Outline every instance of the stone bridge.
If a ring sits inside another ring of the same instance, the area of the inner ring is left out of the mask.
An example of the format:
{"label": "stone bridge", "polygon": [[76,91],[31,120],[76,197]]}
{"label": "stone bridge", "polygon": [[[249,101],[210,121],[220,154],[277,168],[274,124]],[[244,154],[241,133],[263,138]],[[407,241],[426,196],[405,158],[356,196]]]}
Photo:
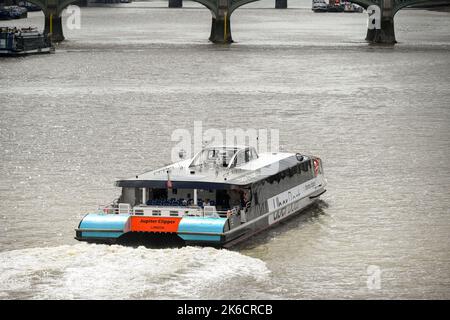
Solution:
{"label": "stone bridge", "polygon": [[[394,17],[397,12],[403,8],[408,6],[420,4],[424,5],[436,3],[436,0],[352,0],[351,2],[359,5],[368,10],[369,14],[369,23],[373,23],[374,27],[368,27],[366,41],[374,43],[381,43],[392,44],[396,43],[394,28]],[[212,17],[211,32],[209,40],[215,43],[232,43],[231,26],[231,16],[236,9],[244,5],[258,0],[191,0],[201,4],[210,10]],[[47,34],[51,33],[52,41],[64,41],[61,15],[62,11],[69,5],[78,0],[28,0],[28,1],[40,6],[44,12],[45,18],[45,27],[44,32]],[[287,0],[275,0],[275,8],[287,8]],[[169,7],[182,7],[182,0],[169,0]],[[375,13],[379,14],[379,23],[375,23],[373,18]],[[374,10],[372,6],[378,6],[379,10]],[[441,2],[450,4],[450,0]]]}

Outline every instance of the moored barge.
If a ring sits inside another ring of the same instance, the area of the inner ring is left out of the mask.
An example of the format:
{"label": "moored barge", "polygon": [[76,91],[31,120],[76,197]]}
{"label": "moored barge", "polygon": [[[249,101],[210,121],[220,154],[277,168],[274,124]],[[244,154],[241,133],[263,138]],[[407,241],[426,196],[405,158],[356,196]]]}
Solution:
{"label": "moored barge", "polygon": [[0,27],[0,55],[7,56],[14,56],[27,54],[44,53],[50,53],[54,52],[54,48],[49,37],[36,29],[32,27],[26,28],[22,28]]}

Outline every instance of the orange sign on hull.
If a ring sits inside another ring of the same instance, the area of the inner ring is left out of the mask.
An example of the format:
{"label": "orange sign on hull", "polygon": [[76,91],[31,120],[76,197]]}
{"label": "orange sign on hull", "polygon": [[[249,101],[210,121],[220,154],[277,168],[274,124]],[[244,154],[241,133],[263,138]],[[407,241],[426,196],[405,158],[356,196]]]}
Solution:
{"label": "orange sign on hull", "polygon": [[178,226],[181,220],[181,217],[153,217],[131,216],[131,231],[150,232],[157,232],[176,233],[178,229]]}

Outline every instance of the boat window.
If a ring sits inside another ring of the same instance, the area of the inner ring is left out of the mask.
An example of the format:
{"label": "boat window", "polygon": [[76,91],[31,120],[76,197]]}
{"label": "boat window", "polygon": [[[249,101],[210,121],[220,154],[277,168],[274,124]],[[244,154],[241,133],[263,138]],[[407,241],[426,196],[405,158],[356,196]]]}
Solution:
{"label": "boat window", "polygon": [[253,152],[249,149],[245,150],[245,162],[249,162],[251,160],[252,156],[251,152],[252,153]]}
{"label": "boat window", "polygon": [[235,167],[240,166],[250,161],[258,158],[258,156],[254,148],[247,148],[247,149],[239,151],[236,156],[231,167]]}
{"label": "boat window", "polygon": [[217,148],[208,148],[201,151],[195,158],[189,167],[193,167],[203,165],[215,165],[223,167],[228,167],[231,160],[235,154],[238,148],[232,148],[221,147]]}
{"label": "boat window", "polygon": [[138,188],[133,188],[126,187],[122,188],[122,193],[119,199],[119,202],[123,203],[127,203],[133,206],[140,203],[142,194]]}
{"label": "boat window", "polygon": [[251,147],[253,148],[249,148],[249,158],[250,162],[252,160],[254,160],[258,158],[258,155],[255,148]]}
{"label": "boat window", "polygon": [[235,166],[239,166],[245,164],[247,161],[248,163],[248,150],[244,151],[244,149],[237,154],[236,159],[234,164]]}

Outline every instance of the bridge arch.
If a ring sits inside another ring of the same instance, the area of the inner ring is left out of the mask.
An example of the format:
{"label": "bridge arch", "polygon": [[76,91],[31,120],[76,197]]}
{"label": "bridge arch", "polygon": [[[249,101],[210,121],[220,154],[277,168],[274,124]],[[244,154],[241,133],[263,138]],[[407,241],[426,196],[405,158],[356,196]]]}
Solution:
{"label": "bridge arch", "polygon": [[[425,4],[432,1],[428,0],[392,0],[393,6],[393,15],[395,16],[396,13],[400,10],[406,7],[419,4]],[[371,5],[378,5],[382,10],[384,2],[383,0],[351,0],[350,2],[357,4],[366,9]],[[450,1],[446,1],[446,2],[450,4]]]}
{"label": "bridge arch", "polygon": [[44,11],[46,7],[46,1],[36,0],[27,0],[27,1],[40,7],[42,11]]}
{"label": "bridge arch", "polygon": [[[394,20],[395,13],[408,6],[419,4],[425,4],[431,2],[431,0],[350,0],[351,2],[359,5],[366,9],[371,5],[378,5],[382,11],[381,22],[381,29],[376,29],[368,30],[366,40],[370,42],[381,43],[395,43]],[[216,43],[229,43],[233,42],[231,35],[231,28],[230,17],[235,10],[242,6],[260,0],[191,0],[200,4],[209,9],[212,15],[211,34],[209,40]],[[53,41],[60,41],[64,40],[61,15],[62,11],[68,6],[78,0],[27,0],[30,2],[39,6],[44,13],[45,17],[45,24],[44,33],[49,34],[51,30]],[[450,4],[450,0],[443,0],[442,2]]]}
{"label": "bridge arch", "polygon": [[[424,4],[432,2],[431,0],[355,0],[351,2],[357,3],[361,1],[367,1],[372,2],[380,7],[381,11],[380,24],[380,29],[368,29],[366,39],[368,41],[374,43],[394,44],[398,41],[396,41],[394,26],[394,18],[397,12],[406,7],[418,4]],[[445,3],[450,3],[450,1],[446,0]]]}
{"label": "bridge arch", "polygon": [[238,8],[245,5],[254,2],[259,1],[261,0],[231,0],[230,12],[231,12],[230,14],[236,10]]}
{"label": "bridge arch", "polygon": [[216,11],[217,9],[217,4],[216,6],[215,1],[203,0],[192,0],[190,1],[196,2],[203,5],[204,6],[212,12],[212,13]]}
{"label": "bridge arch", "polygon": [[191,0],[201,4],[210,10],[212,17],[211,33],[209,39],[211,41],[215,43],[229,43],[233,42],[231,34],[231,16],[234,11],[238,8],[244,5],[253,2],[260,0]]}
{"label": "bridge arch", "polygon": [[352,0],[351,2],[360,6],[366,9],[371,5],[376,5],[380,6],[380,0]]}
{"label": "bridge arch", "polygon": [[[396,0],[395,2],[394,13],[393,13],[394,15],[399,11],[404,8],[412,5],[423,4],[427,4],[425,3],[430,2],[430,0]],[[450,4],[450,1],[449,2]]]}
{"label": "bridge arch", "polygon": [[44,13],[47,11],[52,11],[53,14],[57,14],[60,15],[65,8],[71,4],[77,2],[77,0],[57,0],[55,5],[46,0],[27,0],[27,1],[36,5],[39,6]]}

